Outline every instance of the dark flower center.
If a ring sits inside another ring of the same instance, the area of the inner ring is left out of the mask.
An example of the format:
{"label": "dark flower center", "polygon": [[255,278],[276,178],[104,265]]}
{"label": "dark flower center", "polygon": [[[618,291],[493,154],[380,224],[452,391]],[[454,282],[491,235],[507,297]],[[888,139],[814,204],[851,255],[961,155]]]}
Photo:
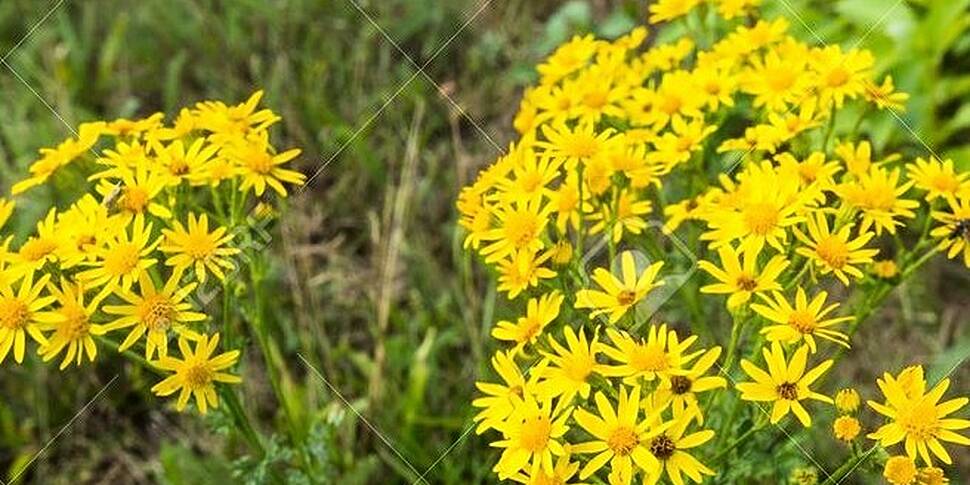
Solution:
{"label": "dark flower center", "polygon": [[653,439],[649,448],[651,453],[657,458],[661,460],[665,460],[671,457],[676,450],[675,442],[665,435],[660,435]]}

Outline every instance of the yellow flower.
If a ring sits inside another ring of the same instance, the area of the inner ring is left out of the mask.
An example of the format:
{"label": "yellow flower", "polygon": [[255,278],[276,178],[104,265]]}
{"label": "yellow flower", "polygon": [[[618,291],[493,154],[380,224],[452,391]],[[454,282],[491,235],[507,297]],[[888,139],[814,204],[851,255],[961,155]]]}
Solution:
{"label": "yellow flower", "polygon": [[227,246],[233,238],[232,234],[226,235],[225,227],[218,227],[210,233],[208,229],[208,216],[204,213],[197,217],[192,213],[188,213],[188,229],[178,221],[174,221],[174,229],[164,229],[163,233],[166,238],[158,248],[164,253],[171,254],[166,261],[167,265],[174,267],[174,271],[180,273],[189,268],[194,269],[193,277],[197,279],[200,284],[205,283],[208,270],[221,280],[225,278],[224,269],[231,270],[236,268],[229,257],[239,253],[239,249]]}
{"label": "yellow flower", "polygon": [[877,260],[872,263],[872,272],[877,276],[884,279],[890,279],[895,277],[899,272],[898,266],[894,260],[888,259],[890,260]]}
{"label": "yellow flower", "polygon": [[225,157],[236,165],[242,179],[239,188],[242,192],[248,192],[251,188],[257,197],[262,196],[267,186],[271,188],[281,196],[286,196],[287,192],[283,183],[302,185],[306,182],[306,176],[299,172],[279,167],[296,157],[302,152],[298,149],[293,149],[277,154],[272,154],[272,148],[268,142],[268,132],[260,132],[229,146],[224,152]]}
{"label": "yellow flower", "polygon": [[221,101],[204,101],[195,105],[196,128],[212,132],[211,141],[221,146],[253,133],[265,132],[268,127],[281,119],[269,109],[256,110],[264,93],[259,89],[244,102],[230,107]]}
{"label": "yellow flower", "polygon": [[[126,222],[133,216],[144,215],[148,213],[160,218],[169,218],[172,214],[170,209],[155,200],[165,188],[167,184],[166,177],[163,173],[149,170],[147,163],[139,163],[133,170],[126,167],[120,167],[93,175],[90,179],[102,179],[95,189],[103,196],[103,203],[110,208],[119,208],[126,216]],[[104,178],[109,177],[119,179],[114,184]]]}
{"label": "yellow flower", "polygon": [[48,318],[47,311],[42,311],[56,299],[50,296],[40,296],[51,276],[45,274],[35,282],[33,278],[33,273],[27,273],[20,282],[19,290],[15,291],[9,284],[0,285],[0,364],[4,361],[9,352],[13,349],[13,357],[18,364],[23,362],[26,344],[26,335],[30,335],[32,339],[42,347],[48,346],[48,341],[41,332],[43,321]]}
{"label": "yellow flower", "polygon": [[795,306],[791,305],[784,295],[779,292],[773,292],[771,297],[762,297],[766,304],[751,304],[753,310],[774,324],[766,326],[761,331],[769,341],[789,344],[804,341],[813,354],[817,351],[815,336],[848,348],[848,335],[830,328],[841,323],[853,320],[852,316],[831,318],[825,317],[840,306],[837,302],[825,307],[827,292],[821,291],[809,301],[803,287],[798,287],[795,299]]}
{"label": "yellow flower", "polygon": [[789,53],[776,49],[768,50],[762,57],[752,56],[750,60],[752,66],[742,79],[742,90],[755,96],[753,104],[755,108],[763,107],[768,110],[782,112],[788,111],[790,105],[798,105],[811,87],[811,80],[816,77],[807,72],[806,65],[807,53],[805,47]]}
{"label": "yellow flower", "polygon": [[123,222],[124,216],[117,215],[111,216],[105,206],[98,202],[92,194],[86,194],[76,202],[69,209],[58,216],[57,230],[64,242],[58,250],[61,268],[68,269],[96,259],[97,250],[124,228]]}
{"label": "yellow flower", "polygon": [[58,309],[36,317],[41,321],[40,328],[45,331],[54,331],[49,337],[48,344],[40,349],[40,354],[45,362],[52,360],[62,352],[66,353],[59,367],[62,371],[74,361],[79,367],[85,354],[91,363],[96,359],[97,349],[93,336],[102,335],[107,331],[103,326],[90,321],[97,312],[103,296],[94,298],[86,303],[85,290],[82,284],[75,283],[63,278],[59,288],[52,284],[48,286],[50,291],[57,300]]}
{"label": "yellow flower", "polygon": [[507,292],[508,299],[514,299],[525,290],[531,287],[536,287],[542,279],[554,278],[558,274],[551,269],[541,266],[555,254],[555,247],[544,252],[534,253],[526,249],[515,252],[509,257],[497,262],[498,278],[498,291]]}
{"label": "yellow flower", "polygon": [[858,392],[854,389],[850,388],[840,389],[835,396],[834,401],[835,405],[840,412],[849,414],[854,413],[858,410],[861,403],[861,399]]}
{"label": "yellow flower", "polygon": [[592,124],[579,124],[572,130],[563,123],[555,126],[547,125],[541,125],[541,132],[547,141],[536,141],[535,146],[544,149],[543,155],[550,157],[557,163],[565,166],[569,172],[581,162],[587,162],[595,158],[603,156],[620,142],[620,138],[616,136],[611,128],[598,133]]}
{"label": "yellow flower", "polygon": [[727,300],[727,309],[733,309],[749,301],[753,294],[782,289],[781,285],[776,281],[783,270],[788,267],[789,263],[783,255],[774,255],[760,271],[757,267],[758,255],[750,250],[743,252],[743,265],[739,258],[739,252],[734,249],[731,244],[724,244],[717,249],[723,269],[707,261],[700,261],[697,265],[720,282],[701,287],[701,293],[718,294],[730,294]]}
{"label": "yellow flower", "polygon": [[542,239],[551,209],[550,205],[541,206],[536,200],[529,202],[514,202],[502,204],[495,208],[493,214],[498,222],[498,227],[483,231],[477,238],[490,243],[480,250],[487,263],[492,263],[513,255],[518,251],[527,251],[538,252],[545,246]]}
{"label": "yellow flower", "polygon": [[916,466],[914,462],[910,457],[904,456],[893,456],[888,459],[885,465],[883,475],[892,485],[913,485],[917,472]]}
{"label": "yellow flower", "polygon": [[955,432],[970,427],[970,420],[947,417],[965,406],[970,400],[965,397],[956,398],[940,402],[943,395],[949,387],[951,381],[945,377],[927,393],[922,367],[916,367],[905,376],[903,372],[896,378],[886,372],[881,379],[877,379],[877,383],[886,399],[886,403],[882,404],[871,400],[867,402],[870,407],[887,418],[889,422],[867,437],[878,440],[883,447],[888,447],[905,440],[905,450],[908,457],[915,460],[918,455],[928,466],[932,466],[931,453],[948,465],[953,461],[941,442],[947,442],[970,447],[970,438]]}
{"label": "yellow flower", "polygon": [[165,146],[157,142],[153,145],[153,149],[157,156],[156,162],[163,167],[168,176],[167,184],[172,186],[180,184],[184,180],[197,181],[202,168],[215,156],[219,148],[215,145],[206,145],[205,139],[200,138],[193,141],[187,151],[182,140],[176,140]]}
{"label": "yellow flower", "polygon": [[21,273],[39,271],[46,263],[57,261],[62,248],[65,244],[63,234],[59,233],[56,223],[57,212],[55,208],[51,208],[46,217],[36,223],[36,235],[30,237],[10,259],[14,266]]}
{"label": "yellow flower", "polygon": [[78,279],[91,287],[103,287],[102,293],[107,294],[119,289],[126,291],[150,268],[155,265],[156,259],[150,257],[159,243],[159,238],[151,241],[152,223],[145,225],[144,217],[140,214],[135,217],[134,222],[130,227],[130,236],[127,230],[120,231],[110,239],[106,241],[104,246],[93,250],[97,260],[91,264],[95,267],[78,274]]}
{"label": "yellow flower", "polygon": [[554,83],[585,66],[595,53],[601,41],[596,40],[592,35],[580,36],[576,35],[568,42],[558,47],[555,52],[546,59],[544,63],[538,66],[537,70],[541,76],[541,83],[546,86]]}
{"label": "yellow flower", "polygon": [[537,299],[533,298],[528,301],[526,315],[519,318],[515,323],[508,321],[499,321],[491,333],[493,337],[499,340],[516,342],[516,352],[527,344],[534,344],[546,326],[558,317],[561,304],[565,296],[554,290]]}
{"label": "yellow flower", "polygon": [[213,356],[219,341],[219,334],[215,333],[211,338],[202,334],[195,341],[194,351],[190,346],[190,341],[183,337],[178,339],[178,346],[182,355],[181,359],[162,354],[157,361],[151,362],[156,368],[175,373],[154,385],[151,390],[157,395],[164,397],[179,392],[176,404],[177,410],[183,411],[190,398],[194,396],[197,409],[204,415],[209,407],[218,408],[218,398],[214,387],[217,382],[234,384],[241,382],[241,378],[224,371],[237,363],[240,351],[234,350]]}
{"label": "yellow flower", "polygon": [[161,358],[167,355],[170,328],[181,337],[197,340],[201,336],[187,327],[189,323],[205,320],[206,314],[191,311],[192,305],[184,300],[195,287],[195,282],[179,288],[180,273],[173,274],[159,292],[147,271],[139,274],[139,293],[124,289],[117,293],[128,305],[105,305],[104,313],[118,316],[104,327],[109,331],[133,327],[119,347],[119,351],[125,351],[147,334],[145,346],[145,358],[150,360],[156,351]]}
{"label": "yellow flower", "polygon": [[945,477],[942,469],[934,467],[922,467],[917,472],[917,485],[945,485],[949,483],[949,480]]}
{"label": "yellow flower", "polygon": [[871,76],[874,63],[874,59],[870,51],[854,49],[844,53],[839,45],[831,45],[823,48],[812,50],[810,61],[812,69],[816,71],[818,80],[817,91],[823,110],[833,105],[837,108],[841,108],[846,98],[853,99],[864,94],[866,90],[866,83]]}
{"label": "yellow flower", "polygon": [[582,408],[575,410],[574,416],[576,423],[593,436],[594,440],[576,445],[572,448],[576,453],[596,454],[580,471],[580,478],[585,480],[609,462],[612,470],[618,473],[624,483],[628,485],[632,478],[634,462],[642,470],[655,470],[658,466],[658,460],[650,451],[652,440],[659,436],[671,426],[673,422],[659,424],[660,415],[656,414],[640,419],[640,386],[635,386],[629,389],[620,384],[618,407],[613,407],[602,392],[596,392],[594,399],[599,417]]}
{"label": "yellow flower", "polygon": [[146,118],[134,120],[119,118],[106,124],[103,128],[103,134],[109,135],[113,135],[119,138],[129,138],[127,137],[138,138],[142,134],[161,127],[165,115],[161,113],[155,113]]}
{"label": "yellow flower", "polygon": [[948,201],[950,212],[936,211],[932,212],[932,218],[943,224],[931,230],[930,235],[935,238],[939,239],[938,249],[946,252],[948,258],[952,259],[963,253],[964,264],[970,269],[970,195],[965,195],[958,199],[952,199]]}
{"label": "yellow flower", "polygon": [[650,440],[648,448],[653,460],[648,460],[648,464],[645,468],[646,476],[643,483],[649,485],[656,485],[665,473],[671,482],[675,484],[684,484],[683,473],[694,482],[701,483],[704,479],[702,475],[714,476],[715,472],[706,466],[686,450],[705,444],[713,438],[715,434],[713,430],[704,430],[685,435],[686,429],[692,421],[690,414],[679,416],[675,413],[670,427]]}
{"label": "yellow flower", "polygon": [[82,123],[79,127],[77,137],[66,140],[53,149],[47,148],[40,149],[41,158],[29,166],[30,176],[12,186],[11,193],[17,195],[33,187],[44,184],[53,173],[60,168],[69,165],[83,154],[91,149],[98,140],[105,126],[104,122],[95,122],[91,123]]}
{"label": "yellow flower", "polygon": [[780,344],[773,342],[770,351],[763,348],[763,356],[768,369],[767,373],[746,359],[741,360],[742,369],[755,381],[739,383],[736,387],[742,392],[742,400],[754,401],[773,402],[773,407],[770,418],[771,423],[776,424],[791,411],[800,421],[806,428],[811,425],[811,417],[800,402],[808,398],[832,404],[831,398],[813,391],[809,387],[833,365],[833,360],[827,360],[806,372],[806,367],[809,350],[807,346],[801,346],[788,361]]}
{"label": "yellow flower", "polygon": [[712,133],[716,130],[715,126],[708,125],[702,120],[686,121],[679,115],[673,117],[671,123],[671,131],[666,132],[652,142],[656,150],[647,155],[647,161],[654,163],[663,163],[665,171],[669,171],[678,165],[688,161],[694,152],[702,147],[702,142]]}
{"label": "yellow flower", "polygon": [[472,407],[484,408],[474,417],[474,421],[480,422],[475,433],[480,434],[491,428],[498,428],[514,410],[513,397],[521,397],[527,394],[536,395],[538,390],[537,385],[540,378],[543,374],[548,361],[541,361],[531,369],[528,381],[514,360],[513,353],[499,351],[494,354],[491,360],[492,367],[502,380],[503,384],[484,382],[476,382],[476,388],[486,395],[473,400]]}
{"label": "yellow flower", "polygon": [[888,109],[899,111],[905,110],[904,104],[909,98],[909,94],[896,91],[892,76],[886,76],[881,86],[871,81],[866,81],[864,97],[870,102],[875,104],[880,109]]}
{"label": "yellow flower", "polygon": [[493,468],[501,480],[505,480],[525,469],[534,476],[541,472],[552,474],[554,470],[553,455],[559,456],[566,454],[560,441],[569,428],[566,423],[571,416],[571,409],[554,409],[551,398],[547,398],[539,402],[532,394],[526,394],[522,397],[512,396],[514,410],[507,420],[498,427],[504,438],[489,445],[503,449],[502,456]]}
{"label": "yellow flower", "polygon": [[646,297],[652,289],[663,285],[662,281],[655,281],[664,262],[657,262],[650,265],[638,274],[634,254],[629,251],[624,251],[620,256],[622,278],[618,278],[604,268],[596,268],[593,273],[593,279],[602,290],[585,289],[577,291],[575,307],[580,309],[585,308],[595,309],[589,314],[591,318],[603,314],[608,314],[610,323],[616,323],[631,308]]}
{"label": "yellow flower", "polygon": [[651,4],[649,8],[650,14],[649,22],[653,24],[671,20],[686,15],[701,3],[701,0],[659,0]]}
{"label": "yellow flower", "polygon": [[865,249],[865,245],[873,238],[873,232],[860,232],[856,238],[852,238],[851,233],[854,224],[850,223],[844,225],[835,232],[830,229],[828,219],[824,212],[816,211],[813,215],[809,216],[806,221],[808,233],[807,235],[797,227],[794,228],[795,236],[807,246],[799,248],[795,251],[820,267],[821,274],[833,273],[844,285],[849,286],[848,275],[861,279],[865,276],[855,265],[870,263],[879,251],[878,249]]}
{"label": "yellow flower", "polygon": [[602,350],[609,358],[620,364],[606,368],[605,373],[612,376],[622,376],[627,383],[637,382],[641,379],[651,381],[659,377],[690,374],[683,367],[700,355],[702,351],[686,354],[687,349],[698,339],[695,334],[680,342],[675,330],[668,330],[666,323],[658,327],[651,324],[646,340],[636,339],[626,332],[622,332],[611,328],[606,330],[613,346],[603,345]]}
{"label": "yellow flower", "polygon": [[917,158],[914,163],[908,167],[907,177],[913,181],[918,189],[927,191],[926,200],[930,203],[940,196],[949,199],[959,194],[961,190],[970,189],[970,173],[966,172],[960,173],[955,173],[953,161],[949,159],[942,162],[934,156],[928,161],[922,158]]}
{"label": "yellow flower", "polygon": [[704,420],[703,413],[697,401],[697,394],[714,389],[726,387],[727,382],[723,377],[705,375],[716,362],[721,352],[720,346],[708,350],[689,368],[675,374],[661,374],[661,382],[653,394],[653,404],[660,409],[666,408],[668,404],[672,406],[674,416],[684,415],[697,418],[699,424],[703,424]]}
{"label": "yellow flower", "polygon": [[896,234],[896,228],[903,224],[896,218],[911,218],[915,216],[913,209],[920,205],[917,201],[901,198],[909,189],[913,185],[912,181],[899,184],[899,170],[895,169],[891,171],[876,167],[859,176],[858,180],[843,183],[835,188],[836,194],[849,206],[862,211],[862,222],[859,228],[859,232],[865,232],[874,226],[876,235],[881,235],[884,230],[891,234]]}
{"label": "yellow flower", "polygon": [[549,360],[550,364],[543,374],[543,380],[539,386],[543,389],[539,393],[560,398],[560,403],[569,404],[577,393],[584,400],[589,397],[591,386],[589,379],[594,374],[603,374],[608,366],[597,362],[596,358],[601,349],[601,345],[596,334],[590,342],[582,328],[577,334],[570,325],[566,325],[563,330],[566,343],[565,347],[551,336],[548,337],[548,342],[554,353],[542,351],[542,355]]}
{"label": "yellow flower", "polygon": [[613,242],[620,242],[625,232],[630,234],[637,235],[641,234],[648,225],[644,218],[653,209],[650,200],[638,198],[636,191],[628,190],[621,190],[616,198],[615,204],[604,204],[599,212],[592,214],[588,220],[597,222],[589,230],[589,234],[598,234],[609,228]]}
{"label": "yellow flower", "polygon": [[717,0],[718,11],[721,16],[728,20],[744,15],[748,12],[760,6],[762,0]]}
{"label": "yellow flower", "polygon": [[859,422],[856,418],[849,416],[840,416],[833,422],[833,434],[838,439],[846,442],[850,442],[856,438],[861,431],[861,426]]}

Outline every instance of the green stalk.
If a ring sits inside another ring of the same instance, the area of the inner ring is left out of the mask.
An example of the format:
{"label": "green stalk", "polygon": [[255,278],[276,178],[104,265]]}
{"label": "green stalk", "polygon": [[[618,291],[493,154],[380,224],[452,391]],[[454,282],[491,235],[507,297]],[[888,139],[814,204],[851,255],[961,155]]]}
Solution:
{"label": "green stalk", "polygon": [[844,478],[854,471],[876,451],[880,445],[876,444],[864,453],[857,455],[851,457],[822,483],[822,485],[836,485],[842,482]]}

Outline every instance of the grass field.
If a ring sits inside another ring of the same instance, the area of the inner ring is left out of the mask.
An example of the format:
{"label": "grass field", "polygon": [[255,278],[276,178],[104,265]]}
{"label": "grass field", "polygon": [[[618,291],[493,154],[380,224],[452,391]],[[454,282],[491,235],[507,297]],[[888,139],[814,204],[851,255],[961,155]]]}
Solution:
{"label": "grass field", "polygon": [[[0,3],[0,187],[6,189],[23,175],[41,147],[53,146],[82,121],[171,113],[206,98],[236,103],[264,88],[264,103],[284,119],[272,131],[278,146],[304,150],[294,166],[310,180],[285,201],[279,225],[270,233],[264,290],[273,309],[268,322],[270,369],[252,341],[243,342],[241,397],[266,448],[255,451],[232,427],[228,413],[179,413],[149,393],[156,377],[120,356],[105,351],[95,364],[61,371],[29,357],[22,366],[5,362],[0,383],[0,480],[28,483],[415,483],[494,483],[491,468],[500,453],[489,447],[490,437],[470,433],[476,382],[490,375],[489,358],[498,346],[488,337],[494,322],[515,312],[479,259],[463,250],[455,206],[457,193],[514,141],[513,119],[524,89],[538,79],[534,65],[574,34],[590,32],[612,39],[644,21],[649,1],[608,1],[262,0],[103,0],[51,2],[8,0]],[[889,10],[878,0],[764,1],[766,16],[802,17],[790,23],[798,37],[848,45],[859,42],[876,54],[878,72],[892,73],[900,90],[912,94],[904,120],[880,113],[861,126],[876,148],[922,157],[928,147],[970,170],[970,1],[904,1]],[[952,372],[952,395],[970,395],[970,275],[961,264],[939,258],[894,292],[853,339],[855,349],[829,378],[833,390],[842,382],[865,382],[859,389],[872,396],[882,371],[921,361],[933,377]],[[49,185],[25,198],[7,229],[23,238],[51,204],[63,204],[71,187]],[[970,450],[956,450],[954,485],[970,479]],[[833,450],[806,442],[821,467],[834,469],[840,463]],[[777,430],[763,458],[790,452],[793,445]],[[876,483],[881,470],[865,470],[848,483]],[[716,334],[727,340],[724,315],[709,315]],[[779,483],[788,476],[765,476],[763,483]]]}

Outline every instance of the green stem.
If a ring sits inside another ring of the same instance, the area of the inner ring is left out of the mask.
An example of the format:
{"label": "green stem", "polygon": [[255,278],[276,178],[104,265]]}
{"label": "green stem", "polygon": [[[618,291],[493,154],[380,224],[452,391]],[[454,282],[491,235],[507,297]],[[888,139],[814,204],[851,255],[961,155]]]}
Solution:
{"label": "green stem", "polygon": [[857,468],[875,452],[879,445],[877,443],[864,453],[854,456],[849,459],[825,480],[821,485],[835,485],[841,483],[844,479],[847,476]]}

